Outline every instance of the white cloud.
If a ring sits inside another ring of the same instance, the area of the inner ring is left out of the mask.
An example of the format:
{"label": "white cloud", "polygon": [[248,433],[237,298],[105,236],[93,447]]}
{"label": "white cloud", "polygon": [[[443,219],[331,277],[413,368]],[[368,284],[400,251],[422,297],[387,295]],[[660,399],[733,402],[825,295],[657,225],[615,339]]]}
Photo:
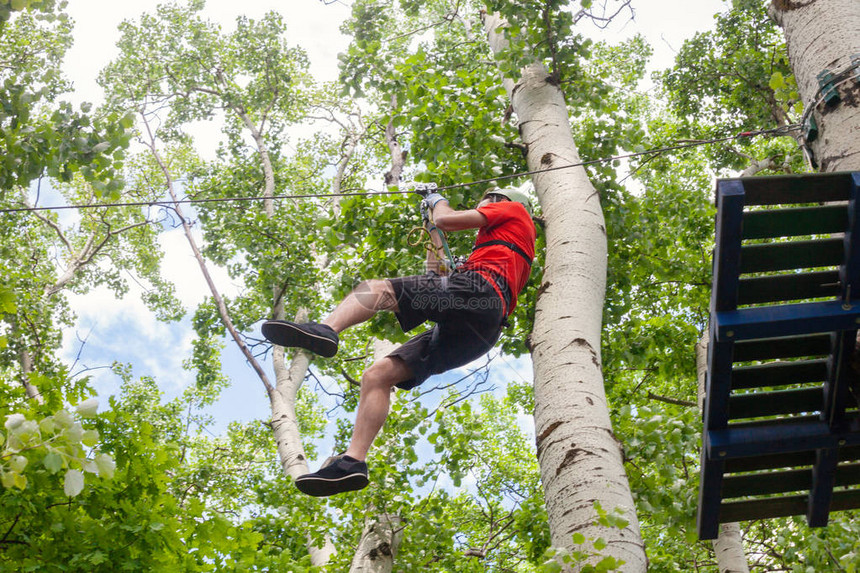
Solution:
{"label": "white cloud", "polygon": [[85,374],[92,376],[92,381],[98,395],[110,395],[117,391],[120,381],[114,374],[104,368],[116,362],[133,364],[135,377],[151,376],[158,380],[165,392],[175,393],[190,380],[190,375],[182,370],[181,362],[190,352],[190,339],[182,332],[189,329],[188,323],[165,323],[157,321],[139,298],[139,288],[135,286],[125,298],[119,299],[105,287],[100,287],[84,295],[68,295],[70,304],[78,316],[77,327],[64,331],[64,343],[62,354],[69,363],[77,362],[73,372],[94,368],[100,369]]}

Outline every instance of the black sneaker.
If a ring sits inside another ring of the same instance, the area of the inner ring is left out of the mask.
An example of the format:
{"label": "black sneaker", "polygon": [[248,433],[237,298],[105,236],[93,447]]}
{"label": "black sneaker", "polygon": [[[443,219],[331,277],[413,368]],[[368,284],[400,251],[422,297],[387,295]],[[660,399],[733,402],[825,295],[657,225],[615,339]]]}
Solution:
{"label": "black sneaker", "polygon": [[328,458],[317,472],[303,475],[296,478],[295,485],[301,492],[314,497],[322,497],[362,489],[368,485],[368,470],[365,462],[359,461],[345,455],[339,455]]}
{"label": "black sneaker", "polygon": [[265,338],[278,345],[286,347],[299,347],[310,351],[316,354],[327,358],[332,357],[337,353],[338,343],[338,334],[328,325],[311,322],[299,324],[283,320],[271,320],[264,323],[261,329]]}

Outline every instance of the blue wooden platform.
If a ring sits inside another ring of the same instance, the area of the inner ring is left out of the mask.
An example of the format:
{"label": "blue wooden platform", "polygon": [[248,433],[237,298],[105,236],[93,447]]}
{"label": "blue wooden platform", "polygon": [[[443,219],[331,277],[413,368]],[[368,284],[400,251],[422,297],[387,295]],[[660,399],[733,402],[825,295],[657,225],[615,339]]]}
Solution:
{"label": "blue wooden platform", "polygon": [[805,514],[810,527],[826,526],[830,511],[860,508],[860,353],[856,352],[860,312],[860,172],[718,180],[714,271],[710,315],[710,340],[703,415],[704,419],[697,526],[700,539],[716,539],[720,523]]}

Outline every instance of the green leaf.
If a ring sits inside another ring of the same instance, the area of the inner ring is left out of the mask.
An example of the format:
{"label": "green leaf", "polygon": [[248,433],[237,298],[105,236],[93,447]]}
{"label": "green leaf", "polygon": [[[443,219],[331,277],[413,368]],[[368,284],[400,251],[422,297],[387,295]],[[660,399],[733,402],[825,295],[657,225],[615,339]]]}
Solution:
{"label": "green leaf", "polygon": [[68,441],[74,444],[81,442],[84,434],[83,428],[79,422],[74,422],[72,426],[68,428],[64,431],[64,435]]}
{"label": "green leaf", "polygon": [[779,72],[774,72],[771,76],[769,83],[770,89],[776,90],[785,87],[786,83],[783,74]]}
{"label": "green leaf", "polygon": [[94,565],[98,565],[107,561],[107,556],[102,552],[96,549],[89,557],[89,561]]}
{"label": "green leaf", "polygon": [[98,467],[99,476],[108,479],[112,479],[114,475],[116,464],[110,455],[101,453],[96,456],[95,461]]}
{"label": "green leaf", "polygon": [[21,414],[12,414],[8,415],[5,423],[5,427],[9,432],[14,432],[23,425],[26,420],[25,416]]}
{"label": "green leaf", "polygon": [[11,472],[3,472],[0,476],[0,482],[5,488],[9,488],[14,487],[15,483],[15,474]]}
{"label": "green leaf", "polygon": [[595,569],[600,572],[607,571],[613,571],[618,569],[624,562],[615,558],[611,556],[607,556],[602,559],[595,565]]}
{"label": "green leaf", "polygon": [[98,410],[99,403],[96,398],[90,398],[78,404],[75,408],[76,412],[81,416],[88,417],[96,415]]}
{"label": "green leaf", "polygon": [[63,466],[63,460],[61,456],[57,453],[52,451],[45,455],[42,461],[43,465],[52,473],[58,472]]}
{"label": "green leaf", "polygon": [[53,417],[55,421],[59,427],[64,429],[70,427],[74,423],[74,419],[68,411],[63,408],[55,413]]}
{"label": "green leaf", "polygon": [[97,154],[102,153],[110,148],[111,144],[112,143],[105,141],[99,143],[94,146],[91,151]]}
{"label": "green leaf", "polygon": [[0,288],[0,313],[15,313],[17,309],[16,305],[14,292],[10,289],[4,288]]}
{"label": "green leaf", "polygon": [[84,476],[82,472],[78,470],[71,469],[66,472],[64,479],[64,493],[70,497],[75,497],[83,490],[84,482]]}
{"label": "green leaf", "polygon": [[14,471],[19,473],[23,471],[27,465],[28,461],[26,457],[20,455],[16,455],[11,458],[9,462],[10,468]]}
{"label": "green leaf", "polygon": [[14,486],[22,490],[26,488],[28,481],[27,477],[25,475],[16,473],[14,476]]}
{"label": "green leaf", "polygon": [[52,416],[48,416],[39,422],[39,426],[40,430],[44,436],[49,436],[55,432],[56,425]]}
{"label": "green leaf", "polygon": [[94,429],[84,430],[81,441],[85,446],[92,447],[98,443],[99,439],[99,432]]}

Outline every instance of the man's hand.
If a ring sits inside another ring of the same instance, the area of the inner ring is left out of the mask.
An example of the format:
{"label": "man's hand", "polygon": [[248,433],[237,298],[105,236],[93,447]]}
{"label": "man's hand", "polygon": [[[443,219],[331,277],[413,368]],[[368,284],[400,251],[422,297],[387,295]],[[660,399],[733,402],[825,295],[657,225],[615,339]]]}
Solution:
{"label": "man's hand", "polygon": [[440,194],[435,192],[429,194],[424,198],[423,203],[426,203],[429,208],[432,209],[440,202],[443,201],[448,202],[448,200]]}

